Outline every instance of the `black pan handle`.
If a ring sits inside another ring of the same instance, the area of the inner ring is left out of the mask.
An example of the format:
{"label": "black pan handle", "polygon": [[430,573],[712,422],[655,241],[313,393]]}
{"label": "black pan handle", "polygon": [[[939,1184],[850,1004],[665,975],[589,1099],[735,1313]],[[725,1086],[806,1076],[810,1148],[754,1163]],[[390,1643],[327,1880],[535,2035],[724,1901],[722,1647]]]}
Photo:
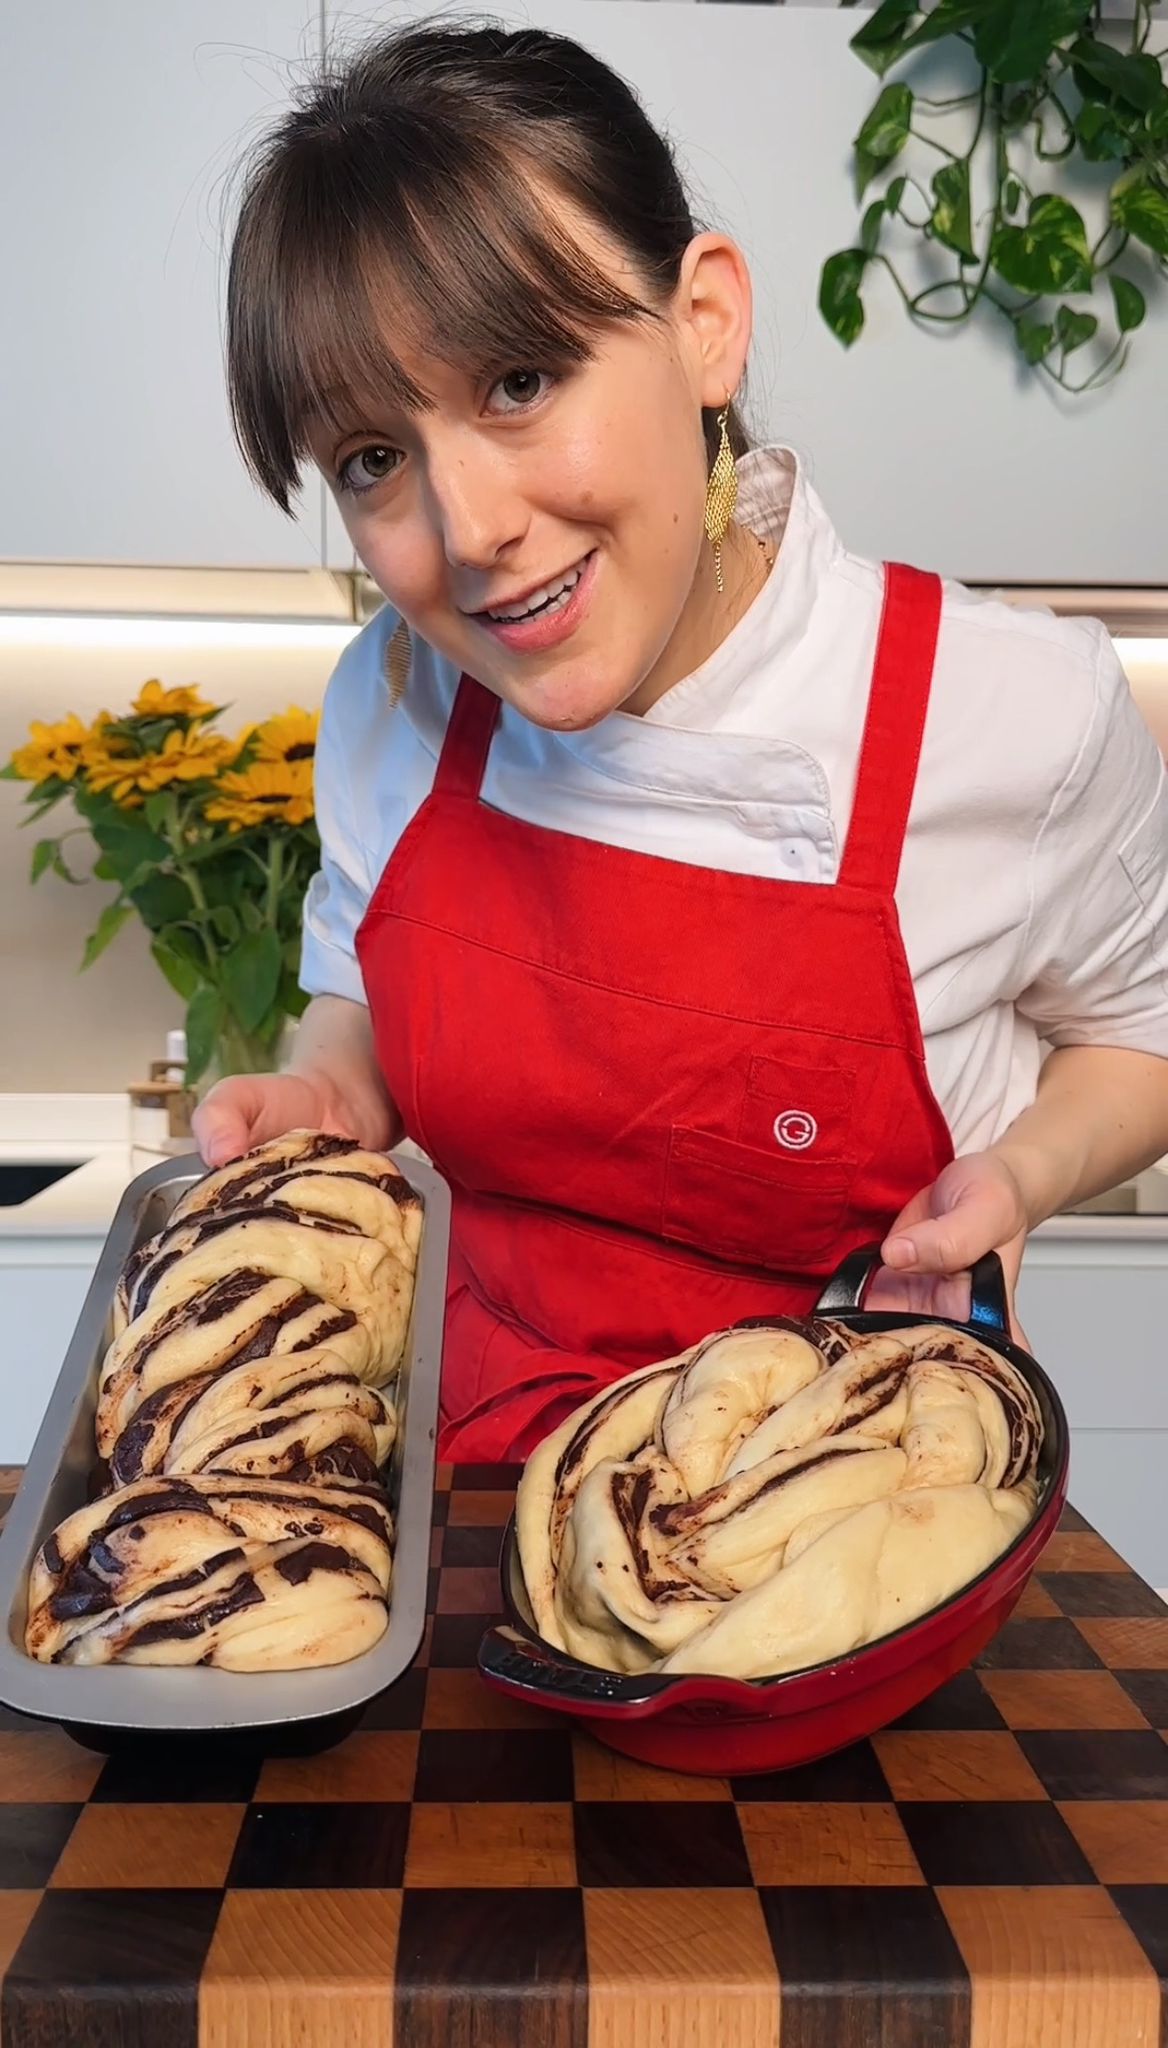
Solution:
{"label": "black pan handle", "polygon": [[[862,1309],[868,1288],[881,1264],[880,1245],[871,1244],[857,1249],[845,1258],[827,1283],[815,1307],[815,1315],[830,1315],[836,1312]],[[971,1269],[971,1302],[968,1324],[1002,1334],[1009,1335],[1009,1315],[1004,1270],[997,1252],[990,1252],[977,1261]]]}
{"label": "black pan handle", "polygon": [[478,1667],[483,1676],[499,1678],[544,1694],[555,1693],[586,1705],[591,1702],[628,1703],[643,1701],[668,1682],[652,1676],[636,1677],[603,1671],[564,1660],[557,1652],[504,1623],[488,1628],[478,1650]]}

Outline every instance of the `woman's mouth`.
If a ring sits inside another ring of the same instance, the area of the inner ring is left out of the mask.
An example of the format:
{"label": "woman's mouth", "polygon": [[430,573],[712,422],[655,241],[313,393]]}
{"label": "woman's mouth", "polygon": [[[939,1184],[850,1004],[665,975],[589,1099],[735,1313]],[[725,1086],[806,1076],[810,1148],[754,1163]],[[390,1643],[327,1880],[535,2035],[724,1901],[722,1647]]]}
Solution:
{"label": "woman's mouth", "polygon": [[595,578],[596,549],[571,568],[526,595],[522,600],[473,613],[474,620],[498,642],[515,652],[543,651],[565,640],[576,628],[584,614]]}

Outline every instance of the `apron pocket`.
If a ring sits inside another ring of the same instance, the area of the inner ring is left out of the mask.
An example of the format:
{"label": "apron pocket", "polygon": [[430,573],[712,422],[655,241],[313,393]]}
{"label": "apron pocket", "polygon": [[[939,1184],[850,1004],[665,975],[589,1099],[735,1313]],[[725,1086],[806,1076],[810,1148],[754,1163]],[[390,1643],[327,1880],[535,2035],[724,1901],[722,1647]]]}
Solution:
{"label": "apron pocket", "polygon": [[662,1214],[662,1236],[695,1247],[711,1257],[742,1261],[780,1272],[801,1271],[823,1260],[831,1263],[841,1238],[855,1168],[840,1161],[814,1161],[731,1140],[696,1128],[674,1125],[671,1131]]}

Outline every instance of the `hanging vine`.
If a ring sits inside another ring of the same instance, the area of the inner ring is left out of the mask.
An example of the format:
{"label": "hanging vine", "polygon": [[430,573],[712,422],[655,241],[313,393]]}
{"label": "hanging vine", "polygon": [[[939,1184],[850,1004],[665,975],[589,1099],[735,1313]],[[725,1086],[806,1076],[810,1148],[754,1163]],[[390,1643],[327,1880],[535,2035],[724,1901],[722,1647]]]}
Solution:
{"label": "hanging vine", "polygon": [[[845,347],[857,341],[866,320],[863,293],[874,270],[886,271],[915,323],[952,329],[986,304],[1009,322],[1021,357],[1067,391],[1084,392],[1112,378],[1127,361],[1131,336],[1144,320],[1148,279],[1168,275],[1168,49],[1152,49],[1155,12],[1152,0],[1133,0],[1134,18],[1121,37],[1104,39],[1098,0],[941,0],[927,9],[910,0],[884,0],[850,44],[881,79],[918,54],[952,37],[973,57],[970,89],[943,100],[928,100],[903,80],[887,82],[854,140],[857,192],[861,200],[880,178],[888,180],[864,210],[856,244],[829,257],[823,268],[818,302],[825,321]],[[1108,216],[1095,238],[1066,190],[1065,169],[1075,161],[1104,169]],[[913,141],[941,160],[927,181],[899,164]],[[930,255],[930,277],[923,285],[908,281],[904,259],[924,248]],[[967,147],[955,148],[955,127],[963,127]]]}

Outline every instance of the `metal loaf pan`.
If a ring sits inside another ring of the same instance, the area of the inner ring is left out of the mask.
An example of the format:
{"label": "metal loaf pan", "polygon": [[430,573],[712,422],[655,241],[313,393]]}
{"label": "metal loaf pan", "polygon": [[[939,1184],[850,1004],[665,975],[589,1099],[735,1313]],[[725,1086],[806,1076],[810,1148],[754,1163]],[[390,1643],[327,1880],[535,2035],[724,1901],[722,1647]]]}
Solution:
{"label": "metal loaf pan", "polygon": [[24,1652],[28,1574],[38,1547],[60,1522],[89,1499],[96,1454],[94,1428],[99,1368],[110,1338],[112,1304],[119,1275],[134,1248],[164,1227],[180,1196],[203,1175],[193,1155],[163,1162],[131,1183],[119,1206],[0,1543],[0,1699],[23,1713],[61,1723],[99,1748],[132,1731],[197,1737],[296,1726],[308,1737],[312,1723],[327,1742],[344,1732],[366,1702],[402,1677],[418,1652],[425,1625],[450,1216],[448,1185],[429,1163],[399,1152],[393,1160],[424,1200],[424,1219],[412,1313],[398,1391],[399,1430],[386,1475],[397,1530],[388,1628],[375,1647],[346,1663],[301,1672],[240,1674],[207,1667],[177,1668],[119,1665],[93,1667],[41,1664]]}

